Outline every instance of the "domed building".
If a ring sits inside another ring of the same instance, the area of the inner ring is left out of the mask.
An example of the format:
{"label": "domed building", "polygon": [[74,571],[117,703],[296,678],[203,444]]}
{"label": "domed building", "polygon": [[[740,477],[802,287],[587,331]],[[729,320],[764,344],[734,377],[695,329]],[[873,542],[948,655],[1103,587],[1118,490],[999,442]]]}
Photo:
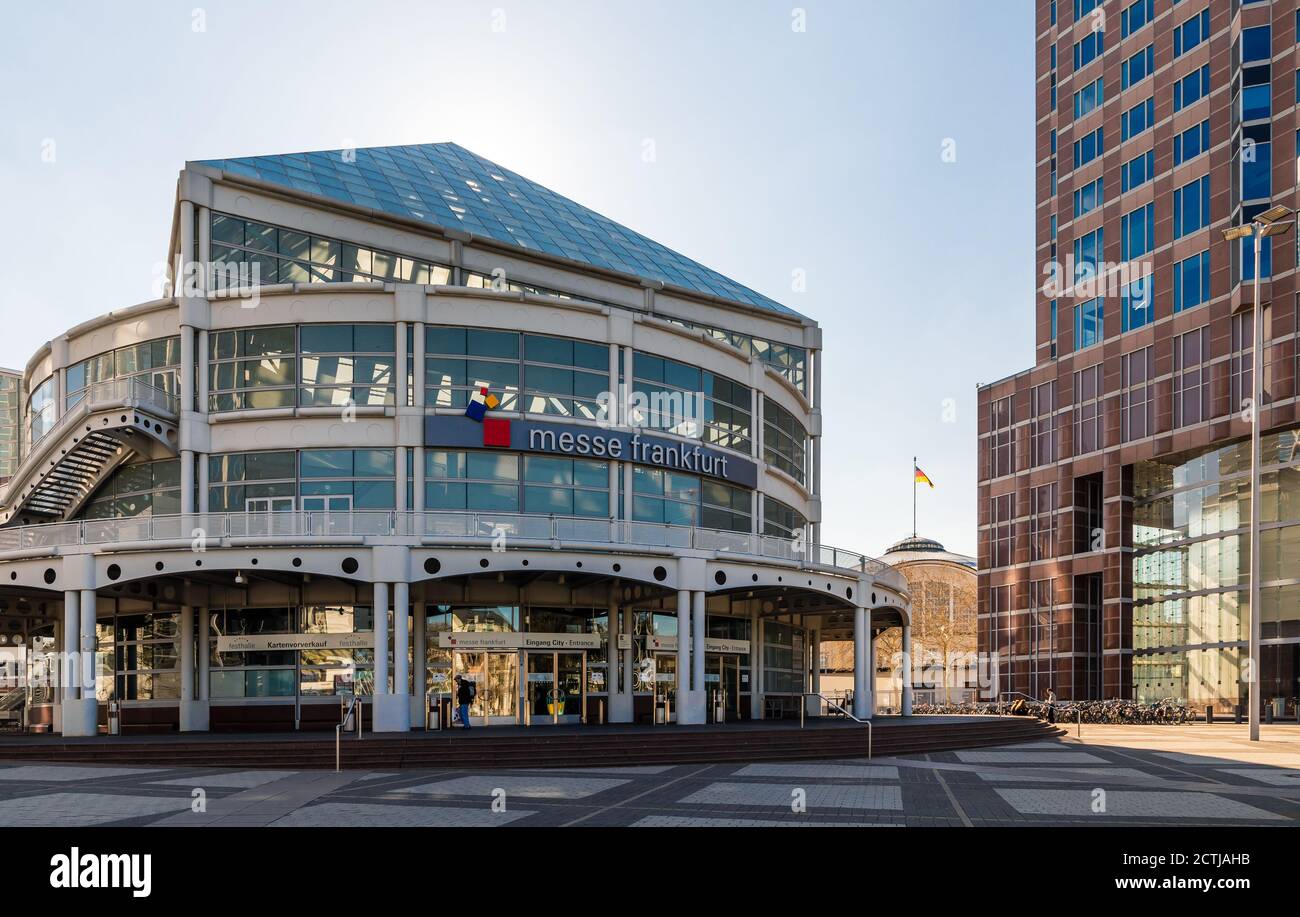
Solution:
{"label": "domed building", "polygon": [[[913,621],[914,695],[916,703],[957,703],[978,701],[980,680],[977,659],[977,573],[976,558],[951,552],[936,540],[913,534],[893,544],[880,559],[904,575],[911,596]],[[893,633],[873,628],[872,639],[876,664],[874,683],[876,708],[883,713],[897,712],[902,706],[901,664],[902,640]],[[852,643],[827,644],[821,660],[824,668],[823,684],[831,691],[848,689],[852,670]]]}

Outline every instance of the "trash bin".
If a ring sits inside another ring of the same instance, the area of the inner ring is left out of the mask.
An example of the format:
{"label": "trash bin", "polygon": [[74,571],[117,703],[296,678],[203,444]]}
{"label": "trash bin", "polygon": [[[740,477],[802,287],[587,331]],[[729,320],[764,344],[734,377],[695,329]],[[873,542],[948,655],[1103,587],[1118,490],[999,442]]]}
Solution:
{"label": "trash bin", "polygon": [[429,731],[436,731],[441,729],[441,714],[439,701],[436,695],[428,695],[426,707],[426,721],[425,728]]}
{"label": "trash bin", "polygon": [[118,701],[114,700],[110,700],[108,707],[108,735],[120,735],[120,706]]}

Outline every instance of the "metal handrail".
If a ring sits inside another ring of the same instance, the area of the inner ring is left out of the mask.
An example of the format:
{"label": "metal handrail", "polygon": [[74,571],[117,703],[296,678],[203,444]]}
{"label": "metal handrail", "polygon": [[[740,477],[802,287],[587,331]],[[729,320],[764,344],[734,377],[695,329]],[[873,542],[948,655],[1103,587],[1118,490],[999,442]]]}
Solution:
{"label": "metal handrail", "polygon": [[355,715],[357,739],[361,739],[362,727],[361,719],[362,713],[358,695],[353,695],[350,701],[345,704],[343,697],[340,697],[340,706],[341,716],[340,721],[336,726],[336,772],[341,771],[341,734],[347,723],[349,715]]}
{"label": "metal handrail", "polygon": [[491,540],[502,535],[552,543],[613,544],[698,550],[796,562],[805,568],[822,567],[870,574],[906,594],[906,583],[893,567],[868,556],[824,545],[802,543],[797,540],[689,526],[640,523],[626,520],[532,514],[497,514],[454,512],[359,511],[332,513],[293,511],[284,512],[190,513],[16,526],[0,530],[0,550],[165,540],[191,540],[198,529],[207,540],[235,537],[406,537],[448,542]]}
{"label": "metal handrail", "polygon": [[801,695],[800,711],[801,729],[805,727],[806,704],[802,702],[809,697],[817,697],[825,703],[828,708],[836,710],[848,718],[859,724],[866,725],[868,730],[868,752],[867,759],[872,760],[873,727],[870,719],[861,719],[824,695],[817,692],[807,692]]}

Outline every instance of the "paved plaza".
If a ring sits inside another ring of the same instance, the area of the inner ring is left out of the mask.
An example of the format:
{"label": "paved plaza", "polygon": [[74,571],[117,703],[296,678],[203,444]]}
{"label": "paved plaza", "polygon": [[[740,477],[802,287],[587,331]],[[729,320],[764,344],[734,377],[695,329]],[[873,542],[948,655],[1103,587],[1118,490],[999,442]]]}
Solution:
{"label": "paved plaza", "polygon": [[1248,743],[1243,725],[1175,727],[1083,726],[1081,735],[1019,745],[872,760],[482,771],[414,770],[400,772],[253,770],[0,763],[0,826],[446,826],[751,826],[981,826],[1026,824],[1225,825],[1290,826],[1300,824],[1300,726],[1266,726],[1262,743]]}

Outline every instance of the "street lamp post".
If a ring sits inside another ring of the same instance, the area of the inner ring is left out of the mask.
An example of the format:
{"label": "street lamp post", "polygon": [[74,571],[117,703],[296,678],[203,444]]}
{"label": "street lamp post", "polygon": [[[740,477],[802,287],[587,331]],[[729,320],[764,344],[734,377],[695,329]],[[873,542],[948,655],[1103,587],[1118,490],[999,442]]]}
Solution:
{"label": "street lamp post", "polygon": [[1261,696],[1260,687],[1262,672],[1260,656],[1261,625],[1260,574],[1260,490],[1261,434],[1260,409],[1262,401],[1263,355],[1263,323],[1260,293],[1262,238],[1285,234],[1293,228],[1293,221],[1283,220],[1293,213],[1288,207],[1277,205],[1257,215],[1251,223],[1223,231],[1224,238],[1229,242],[1253,236],[1254,262],[1253,289],[1252,378],[1250,407],[1251,437],[1250,510],[1249,545],[1250,564],[1248,657],[1249,661],[1248,702],[1249,741],[1260,741]]}

